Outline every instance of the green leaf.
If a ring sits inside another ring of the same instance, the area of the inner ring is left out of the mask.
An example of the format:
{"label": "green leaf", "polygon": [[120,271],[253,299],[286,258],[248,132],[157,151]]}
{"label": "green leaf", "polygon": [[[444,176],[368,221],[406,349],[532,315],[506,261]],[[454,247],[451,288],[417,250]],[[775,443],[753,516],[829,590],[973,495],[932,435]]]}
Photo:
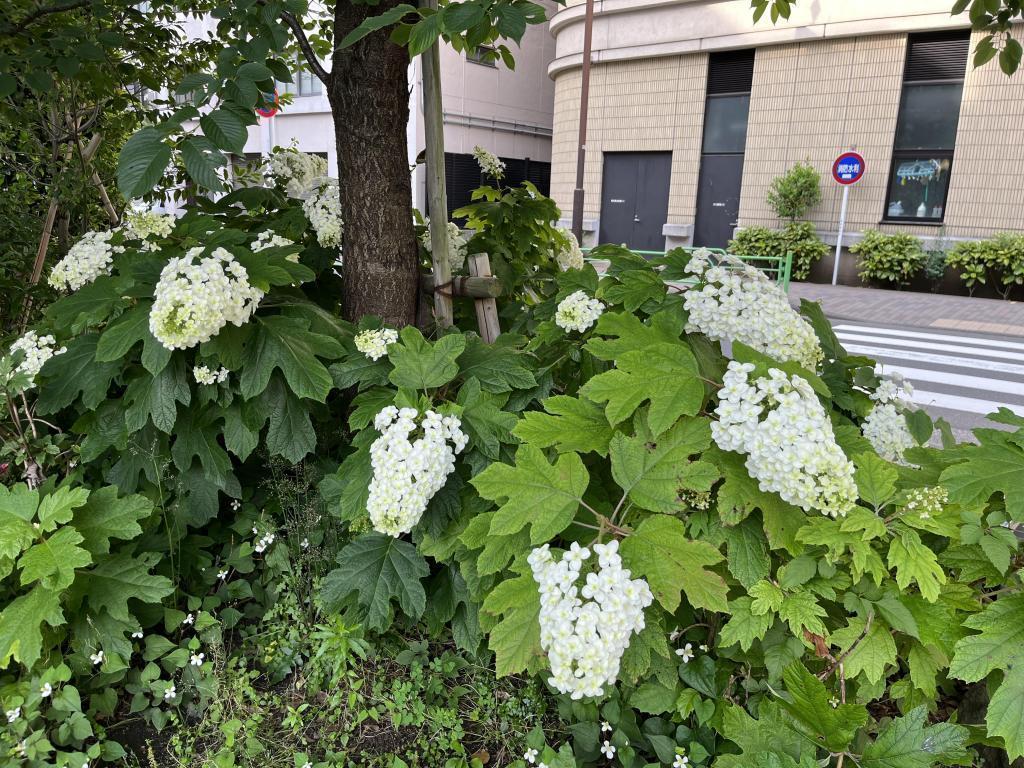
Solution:
{"label": "green leaf", "polygon": [[617,369],[600,374],[589,380],[580,390],[582,394],[597,402],[606,402],[606,414],[613,427],[627,418],[644,402],[649,400],[648,424],[654,436],[658,436],[671,426],[680,416],[697,414],[703,402],[704,389],[693,353],[682,343],[671,344],[661,343],[643,349],[623,353],[616,361]]}
{"label": "green leaf", "polygon": [[462,376],[467,379],[471,377],[477,378],[485,391],[496,393],[506,392],[515,389],[529,389],[537,386],[537,381],[527,364],[529,358],[523,353],[502,343],[502,337],[494,344],[487,344],[477,337],[469,335],[465,349],[458,357],[458,365]]}
{"label": "green leaf", "polygon": [[128,406],[125,411],[125,424],[130,432],[136,432],[142,429],[150,418],[156,428],[165,433],[170,434],[174,428],[177,420],[177,402],[187,406],[191,401],[191,391],[187,378],[184,359],[179,356],[175,358],[174,363],[165,367],[155,376],[143,375],[132,381],[125,393],[124,401]]}
{"label": "green leaf", "polygon": [[416,56],[424,52],[437,41],[442,31],[442,24],[443,16],[438,12],[421,19],[413,27],[408,40],[409,56]]}
{"label": "green leaf", "polygon": [[120,361],[136,343],[143,340],[148,332],[149,311],[151,304],[139,304],[123,314],[108,326],[99,339],[96,349],[96,360],[100,362]]}
{"label": "green leaf", "polygon": [[731,615],[727,623],[722,627],[719,637],[719,643],[721,647],[726,648],[737,643],[743,651],[749,651],[755,641],[763,638],[774,622],[774,616],[771,612],[756,616],[751,610],[752,600],[749,596],[743,596],[729,602],[729,611]]}
{"label": "green leaf", "polygon": [[675,708],[678,692],[675,687],[669,687],[655,680],[651,680],[641,685],[638,689],[631,694],[628,700],[631,706],[641,712],[656,715],[673,711]]}
{"label": "green leaf", "polygon": [[690,466],[688,458],[704,449],[710,444],[711,436],[708,420],[689,418],[679,422],[669,431],[652,443],[642,437],[628,437],[617,431],[610,443],[611,475],[633,502],[641,508],[656,512],[670,513],[685,508],[678,495],[687,484],[686,473]]}
{"label": "green leaf", "polygon": [[41,656],[42,646],[41,624],[45,623],[54,628],[64,625],[65,621],[57,594],[40,586],[36,586],[30,592],[14,599],[0,613],[0,666],[6,667],[11,658],[19,662],[29,670]]}
{"label": "green leaf", "polygon": [[20,556],[18,565],[21,570],[20,581],[23,586],[38,581],[43,588],[56,592],[60,592],[68,587],[75,579],[75,569],[86,566],[92,562],[91,554],[77,545],[83,541],[83,537],[72,526],[64,526],[51,535],[41,539]]}
{"label": "green leaf", "polygon": [[332,385],[331,375],[318,358],[336,359],[344,353],[341,344],[333,338],[309,331],[309,320],[279,316],[257,317],[258,330],[246,363],[240,377],[240,387],[243,398],[249,399],[263,392],[267,387],[274,369],[280,369],[293,393],[300,398],[308,398],[321,402],[325,401]]}
{"label": "green leaf", "polygon": [[152,568],[159,563],[161,556],[155,552],[148,552],[138,556],[133,556],[127,552],[121,552],[115,555],[104,556],[98,560],[94,568],[81,572],[75,581],[73,590],[78,599],[87,598],[91,609],[97,612],[104,608],[113,618],[123,622],[135,622],[130,606],[130,601],[135,600],[145,603],[156,604],[173,591],[173,584],[167,577],[151,574]]}
{"label": "green leaf", "polygon": [[804,731],[812,737],[815,743],[820,743],[833,752],[842,752],[848,748],[857,730],[868,722],[868,712],[864,706],[852,704],[841,704],[833,708],[824,684],[797,662],[789,666],[782,675],[789,698],[781,700],[782,706],[798,720]]}
{"label": "green leaf", "polygon": [[499,459],[501,445],[514,442],[511,431],[518,421],[515,414],[500,409],[508,395],[496,395],[481,391],[480,382],[475,378],[470,378],[460,389],[457,401],[463,408],[461,416],[462,424],[474,448],[479,449],[488,459],[495,461]]}
{"label": "green leaf", "polygon": [[907,426],[912,436],[918,445],[926,445],[931,438],[934,431],[934,425],[929,415],[922,409],[916,410],[909,410],[904,414]]}
{"label": "green leaf", "polygon": [[257,83],[274,79],[274,74],[265,64],[254,61],[243,63],[237,70],[237,76],[246,79],[251,80]]}
{"label": "green leaf", "polygon": [[512,432],[523,441],[541,448],[553,447],[560,453],[573,452],[586,453],[593,452],[606,456],[613,429],[608,423],[600,406],[584,398],[575,398],[563,395],[547,397],[543,402],[546,413],[535,411],[527,411]]}
{"label": "green leaf", "polygon": [[316,436],[308,409],[286,387],[280,377],[274,377],[260,399],[265,413],[269,414],[270,423],[267,434],[267,448],[272,456],[281,456],[293,463],[297,463],[316,449]]}
{"label": "green leaf", "polygon": [[770,564],[767,542],[761,526],[753,519],[749,518],[735,527],[725,527],[724,531],[727,547],[727,565],[730,573],[747,589],[768,576]]}
{"label": "green leaf", "polygon": [[1002,492],[1008,513],[1013,520],[1024,521],[1024,448],[1013,440],[1013,433],[1006,433],[993,430],[977,430],[982,443],[961,449],[967,460],[944,470],[939,479],[940,484],[947,488],[951,502],[967,507],[977,506],[986,503],[993,494]]}
{"label": "green leaf", "polygon": [[218,169],[226,163],[223,155],[213,147],[205,137],[188,136],[179,145],[186,172],[200,187],[216,191],[223,189],[223,185],[217,173]]}
{"label": "green leaf", "polygon": [[553,465],[549,464],[542,451],[535,446],[523,445],[517,450],[514,467],[500,462],[492,464],[470,481],[484,499],[502,503],[493,519],[489,534],[496,536],[514,534],[529,524],[531,528],[531,542],[535,545],[549,541],[572,523],[589,482],[589,475],[577,453],[562,454]]}
{"label": "green leaf", "polygon": [[198,458],[203,470],[203,476],[212,482],[223,485],[231,470],[231,459],[218,442],[218,430],[214,427],[215,413],[209,410],[205,412],[192,411],[177,422],[175,433],[175,441],[171,449],[171,455],[177,468],[183,472],[190,469],[194,460]]}
{"label": "green leaf", "polygon": [[504,579],[489,592],[484,600],[481,610],[489,615],[502,618],[489,632],[488,646],[495,655],[495,670],[498,677],[519,673],[532,667],[542,654],[539,625],[540,598],[537,586],[530,574]]}
{"label": "green leaf", "polygon": [[392,602],[397,601],[404,614],[414,620],[423,614],[427,596],[421,582],[429,573],[429,566],[411,543],[372,531],[354,540],[339,553],[337,560],[340,565],[325,576],[321,585],[320,601],[327,611],[337,611],[351,593],[356,592],[359,604],[366,610],[366,626],[371,629],[384,630],[390,626],[392,619]]}
{"label": "green leaf", "polygon": [[408,14],[417,12],[415,6],[405,3],[401,3],[389,9],[382,14],[365,19],[360,25],[346,35],[338,45],[339,49],[347,48],[373,32],[395,24]]}
{"label": "green leaf", "polygon": [[931,602],[935,602],[939,597],[941,585],[946,583],[946,575],[938,563],[935,553],[921,542],[919,535],[911,530],[905,529],[891,539],[887,561],[890,568],[895,568],[897,585],[904,591],[913,581],[917,583],[922,595]]}
{"label": "green leaf", "polygon": [[223,432],[225,447],[242,461],[246,460],[259,443],[260,432],[265,421],[265,414],[260,413],[258,401],[236,401],[224,411],[224,423]]}
{"label": "green leaf", "polygon": [[40,414],[54,413],[70,405],[80,396],[85,409],[95,408],[105,399],[110,382],[121,369],[120,362],[95,362],[95,356],[99,335],[95,333],[88,333],[69,342],[65,353],[52,357],[47,361],[41,373],[45,380],[40,389],[37,407]]}
{"label": "green leaf", "polygon": [[[793,635],[798,638],[803,638],[805,630],[817,635],[827,635],[827,631],[821,620],[827,616],[826,610],[818,604],[813,594],[802,590],[798,590],[785,595],[785,599],[781,601],[777,609],[780,618],[787,622]],[[754,610],[757,610],[756,600]]]}
{"label": "green leaf", "polygon": [[107,486],[91,492],[87,504],[75,513],[74,525],[83,538],[83,546],[93,554],[110,553],[110,539],[118,539],[128,541],[142,534],[142,529],[138,522],[153,513],[153,504],[146,497],[139,495],[132,495],[119,498],[117,487]]}
{"label": "green leaf", "polygon": [[948,674],[969,683],[981,681],[996,670],[1005,674],[992,695],[987,710],[986,721],[989,736],[1002,737],[1011,761],[1024,755],[1024,593],[1001,597],[990,603],[983,611],[968,618],[963,622],[964,626],[980,633],[959,640],[956,644]]}
{"label": "green leaf", "polygon": [[686,539],[686,526],[679,519],[665,515],[654,515],[647,518],[622,543],[620,549],[624,562],[635,575],[646,578],[655,597],[669,612],[674,612],[680,604],[680,592],[684,593],[691,606],[719,612],[728,612],[727,589],[724,578],[705,568],[721,561],[723,557],[717,549],[706,542]]}
{"label": "green leaf", "polygon": [[81,507],[86,503],[89,496],[89,489],[81,487],[73,487],[66,485],[43,497],[39,504],[37,515],[40,531],[47,532],[56,529],[59,524],[67,523],[72,519],[75,509]]}
{"label": "green leaf", "polygon": [[243,152],[248,133],[246,127],[238,115],[226,108],[219,107],[203,115],[199,122],[205,136],[220,150],[239,154]]}
{"label": "green leaf", "polygon": [[389,377],[392,383],[401,388],[421,391],[442,386],[453,379],[459,372],[457,359],[466,347],[466,337],[459,334],[450,334],[442,337],[432,344],[424,339],[419,330],[412,326],[408,326],[401,331],[401,343],[389,347],[389,357],[395,366]]}
{"label": "green leaf", "polygon": [[894,496],[898,475],[896,468],[873,453],[861,453],[853,458],[855,465],[855,479],[861,498],[873,505],[877,510],[882,507]]}
{"label": "green leaf", "polygon": [[660,275],[651,270],[632,270],[619,274],[617,281],[604,284],[598,296],[612,304],[621,304],[628,312],[634,312],[649,300],[659,301],[663,300],[666,294],[666,287],[664,281]]}
{"label": "green leaf", "polygon": [[651,317],[649,325],[645,325],[636,314],[629,312],[606,312],[599,318],[591,337],[585,345],[585,349],[600,360],[611,361],[630,351],[636,351],[661,343],[673,344],[679,342],[682,320],[669,311],[662,311]]}
{"label": "green leaf", "polygon": [[14,559],[36,538],[36,532],[32,525],[38,503],[38,491],[30,490],[22,483],[9,489],[0,484],[0,558]]}
{"label": "green leaf", "polygon": [[939,723],[924,727],[928,713],[926,706],[920,706],[901,717],[893,719],[877,739],[866,746],[859,764],[862,768],[930,768],[934,765],[969,764],[970,756],[965,748],[971,732],[966,728],[949,722]]}
{"label": "green leaf", "polygon": [[[125,199],[130,201],[150,191],[157,183],[170,163],[171,157],[171,148],[163,140],[163,136],[158,128],[151,126],[142,128],[129,138],[121,150],[118,162],[117,179],[118,187]],[[242,151],[240,146],[237,151]]]}
{"label": "green leaf", "polygon": [[863,672],[868,683],[877,683],[883,679],[887,668],[897,663],[897,651],[895,642],[888,628],[878,621],[873,621],[865,635],[866,619],[850,618],[847,627],[833,632],[829,639],[832,644],[838,645],[845,656],[845,673],[848,680]]}

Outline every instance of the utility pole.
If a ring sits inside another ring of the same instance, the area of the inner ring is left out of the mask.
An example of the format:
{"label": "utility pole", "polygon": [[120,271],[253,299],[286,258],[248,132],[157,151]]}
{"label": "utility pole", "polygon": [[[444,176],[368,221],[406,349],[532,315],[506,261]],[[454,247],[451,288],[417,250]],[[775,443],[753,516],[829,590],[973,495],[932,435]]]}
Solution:
{"label": "utility pole", "polygon": [[583,213],[585,197],[584,180],[590,79],[594,0],[587,0],[586,8],[582,70],[582,81],[579,128],[576,183],[573,196],[572,232],[579,244],[583,245]]}

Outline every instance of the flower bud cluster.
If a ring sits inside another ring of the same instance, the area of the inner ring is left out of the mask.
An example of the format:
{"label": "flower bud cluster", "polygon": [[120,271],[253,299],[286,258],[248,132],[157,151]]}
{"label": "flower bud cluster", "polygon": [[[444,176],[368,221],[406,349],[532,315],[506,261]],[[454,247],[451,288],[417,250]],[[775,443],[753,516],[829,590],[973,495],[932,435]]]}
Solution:
{"label": "flower bud cluster", "polygon": [[564,239],[564,244],[556,254],[556,261],[561,269],[565,271],[572,269],[582,269],[585,264],[584,255],[575,236],[570,230],[563,228],[558,228],[558,232]]}
{"label": "flower bud cluster", "polygon": [[397,342],[398,334],[396,330],[388,328],[372,329],[363,331],[356,335],[354,339],[356,349],[370,359],[375,361],[387,355],[387,346]]}
{"label": "flower bud cluster", "polygon": [[554,318],[556,325],[567,331],[576,331],[583,332],[590,328],[597,320],[604,310],[604,305],[596,299],[589,297],[584,291],[580,290],[568,296],[559,303]]}
{"label": "flower bud cluster", "polygon": [[605,544],[594,544],[593,551],[598,555],[598,569],[586,574],[583,587],[578,586],[583,564],[590,558],[591,551],[575,542],[559,561],[555,561],[547,544],[532,551],[528,560],[539,588],[541,605],[539,617],[542,647],[548,655],[552,673],[548,682],[560,692],[570,694],[573,700],[602,696],[606,684],[614,684],[619,672],[621,658],[633,634],[642,631],[645,625],[644,610],[654,602],[652,592],[644,578],[632,579],[630,570],[623,568],[616,540]]}
{"label": "flower bud cluster", "polygon": [[879,455],[886,460],[906,465],[903,455],[908,448],[914,447],[916,443],[908,428],[904,413],[910,406],[909,396],[913,393],[913,386],[900,376],[884,379],[871,397],[876,403],[862,425],[862,433]]}
{"label": "flower bud cluster", "polygon": [[141,211],[127,215],[123,226],[123,230],[126,236],[133,239],[143,240],[142,249],[150,251],[157,250],[157,246],[147,239],[152,235],[159,239],[168,237],[174,228],[175,216],[161,214],[151,211]]}
{"label": "flower bud cluster", "polygon": [[168,349],[186,349],[211,339],[228,321],[239,326],[250,320],[264,293],[250,285],[247,272],[225,248],[218,248],[209,256],[202,257],[203,247],[190,249],[185,256],[171,259],[162,270],[155,292],[155,300],[150,313],[150,331]]}
{"label": "flower bud cluster", "polygon": [[216,371],[212,370],[206,365],[198,365],[193,368],[194,377],[198,384],[211,385],[224,383],[228,378],[230,371],[223,367]]}
{"label": "flower bud cluster", "polygon": [[30,330],[14,342],[9,349],[12,354],[19,351],[24,352],[24,357],[14,370],[14,374],[26,374],[30,380],[29,387],[33,386],[35,378],[47,360],[54,356],[66,352],[66,347],[55,349],[55,339],[52,335],[38,336],[35,331]]}
{"label": "flower bud cluster", "polygon": [[[465,263],[467,255],[467,242],[462,235],[461,231],[455,223],[449,221],[446,226],[446,231],[448,242],[449,267],[453,272],[461,270]],[[427,228],[420,238],[421,243],[428,254],[432,254],[432,243],[429,226],[430,221],[428,216],[425,220]]]}
{"label": "flower bud cluster", "polygon": [[284,186],[286,194],[293,198],[304,198],[313,185],[319,178],[327,175],[328,169],[326,160],[316,155],[290,150],[274,152],[269,159],[270,173],[278,183]]}
{"label": "flower bud cluster", "polygon": [[837,444],[830,420],[810,384],[799,376],[790,376],[778,369],[770,369],[767,376],[749,382],[749,376],[756,366],[730,361],[715,413],[719,419],[711,425],[713,438],[720,449],[747,454],[745,466],[762,491],[778,493],[785,501],[807,510],[815,509],[831,517],[845,516],[856,503],[858,493],[854,478],[854,467]]}
{"label": "flower bud cluster", "polygon": [[[444,485],[448,476],[455,468],[455,455],[465,448],[469,438],[462,432],[460,420],[453,416],[443,416],[429,409],[417,425],[417,409],[388,406],[375,416],[374,426],[381,434],[370,448],[373,476],[369,488],[367,507],[374,530],[396,537],[408,532],[419,522],[430,500]],[[418,428],[421,436],[412,439]]]}
{"label": "flower bud cluster", "polygon": [[[265,231],[260,233],[250,247],[253,252],[259,252],[268,248],[290,246],[295,245],[294,241],[279,235],[270,230]],[[299,262],[299,253],[286,255],[287,260],[297,263]]]}
{"label": "flower bud cluster", "polygon": [[684,306],[689,314],[686,331],[698,331],[715,340],[738,341],[780,361],[796,361],[812,372],[824,357],[813,329],[790,305],[786,294],[759,270],[729,255],[719,264],[712,264],[710,252],[705,249],[695,251],[686,269],[697,277],[698,283],[685,292]]}
{"label": "flower bud cluster", "polygon": [[492,153],[480,146],[475,146],[472,153],[483,173],[495,179],[500,179],[504,176],[505,170],[505,163]]}
{"label": "flower bud cluster", "polygon": [[929,487],[913,489],[906,494],[906,501],[903,509],[908,512],[916,512],[921,519],[928,519],[942,512],[948,500],[948,490],[942,486],[931,486]]}
{"label": "flower bud cluster", "polygon": [[342,243],[343,224],[341,212],[340,189],[338,180],[324,176],[314,181],[308,189],[303,205],[303,210],[315,232],[319,243],[325,247],[340,247]]}
{"label": "flower bud cluster", "polygon": [[55,288],[76,291],[103,275],[107,275],[111,273],[113,254],[124,252],[124,247],[112,245],[110,241],[115,233],[111,231],[103,232],[90,231],[85,234],[54,267],[49,278],[49,284]]}

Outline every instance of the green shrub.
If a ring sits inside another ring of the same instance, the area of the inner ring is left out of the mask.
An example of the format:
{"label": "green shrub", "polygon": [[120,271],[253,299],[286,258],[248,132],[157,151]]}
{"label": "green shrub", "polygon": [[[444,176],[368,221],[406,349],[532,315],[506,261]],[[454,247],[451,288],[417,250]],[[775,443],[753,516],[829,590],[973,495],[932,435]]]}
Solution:
{"label": "green shrub", "polygon": [[859,256],[859,276],[865,280],[886,282],[901,286],[908,284],[914,275],[923,268],[926,256],[919,239],[911,235],[902,233],[885,233],[875,230],[866,230],[859,242],[850,247],[850,252]]}
{"label": "green shrub", "polygon": [[810,208],[820,202],[821,196],[820,185],[821,177],[817,170],[809,163],[797,163],[784,174],[772,180],[767,196],[767,202],[780,218],[793,220],[803,217]]}
{"label": "green shrub", "polygon": [[782,256],[788,252],[793,254],[791,277],[796,280],[803,280],[807,278],[813,265],[829,252],[829,248],[818,236],[814,227],[810,222],[790,222],[781,231],[759,226],[741,229],[729,244],[729,251],[738,255],[763,256]]}
{"label": "green shrub", "polygon": [[959,271],[960,277],[972,295],[978,284],[991,284],[1003,299],[1008,298],[1014,287],[1024,283],[1024,233],[1003,232],[991,239],[979,241],[969,241],[958,243],[948,255],[947,264]]}

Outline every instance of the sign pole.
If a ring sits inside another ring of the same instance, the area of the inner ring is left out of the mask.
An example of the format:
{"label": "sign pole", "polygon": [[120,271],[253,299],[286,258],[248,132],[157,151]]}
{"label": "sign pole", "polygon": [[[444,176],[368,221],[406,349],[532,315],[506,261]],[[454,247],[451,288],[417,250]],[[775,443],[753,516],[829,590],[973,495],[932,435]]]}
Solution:
{"label": "sign pole", "polygon": [[850,185],[844,185],[841,205],[833,272],[831,285],[837,285],[837,280],[839,271],[840,257],[845,226],[848,197],[849,197]]}

